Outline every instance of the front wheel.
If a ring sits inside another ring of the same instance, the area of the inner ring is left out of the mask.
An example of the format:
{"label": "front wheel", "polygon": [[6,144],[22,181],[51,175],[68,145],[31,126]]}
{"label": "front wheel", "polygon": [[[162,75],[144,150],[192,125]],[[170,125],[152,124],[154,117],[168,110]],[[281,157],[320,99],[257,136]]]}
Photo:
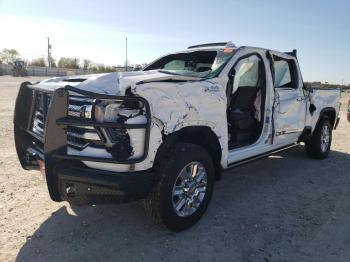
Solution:
{"label": "front wheel", "polygon": [[312,136],[311,139],[305,142],[305,148],[308,155],[313,158],[318,159],[323,159],[327,157],[329,153],[332,139],[332,128],[330,123],[328,119],[324,118],[319,121],[319,122],[316,127]]}
{"label": "front wheel", "polygon": [[159,180],[153,191],[145,201],[145,210],[158,222],[162,223],[171,230],[176,231],[180,231],[189,228],[199,220],[206,210],[212,195],[214,182],[214,166],[211,158],[208,152],[201,147],[193,144],[181,143],[176,145],[170,152],[160,160],[158,172]]}

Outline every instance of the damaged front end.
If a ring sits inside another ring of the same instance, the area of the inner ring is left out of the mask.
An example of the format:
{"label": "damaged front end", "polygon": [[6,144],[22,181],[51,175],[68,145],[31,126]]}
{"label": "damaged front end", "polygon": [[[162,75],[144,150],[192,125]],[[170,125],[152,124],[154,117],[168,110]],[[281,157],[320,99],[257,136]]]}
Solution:
{"label": "damaged front end", "polygon": [[104,95],[82,90],[71,86],[67,86],[53,90],[44,89],[26,82],[21,85],[16,103],[14,121],[15,140],[17,153],[23,169],[40,170],[45,173],[49,192],[52,199],[56,201],[66,200],[78,204],[92,204],[126,202],[143,198],[147,195],[151,188],[153,174],[149,171],[127,172],[114,172],[95,169],[91,163],[103,163],[128,164],[131,171],[133,166],[146,158],[148,153],[151,120],[149,103],[141,97]]}

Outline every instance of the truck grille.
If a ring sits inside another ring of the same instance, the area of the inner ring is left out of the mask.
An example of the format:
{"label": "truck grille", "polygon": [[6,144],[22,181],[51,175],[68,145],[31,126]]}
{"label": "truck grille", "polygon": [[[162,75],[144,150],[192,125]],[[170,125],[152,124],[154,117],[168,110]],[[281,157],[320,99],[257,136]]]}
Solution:
{"label": "truck grille", "polygon": [[33,114],[31,126],[31,131],[37,135],[42,139],[44,137],[45,129],[45,124],[47,113],[48,107],[51,100],[51,96],[49,94],[40,92],[33,92],[34,103],[33,110]]}
{"label": "truck grille", "polygon": [[[101,140],[97,132],[94,127],[79,127],[67,126],[67,141],[68,145],[78,150],[82,150],[90,145],[93,146],[97,144]],[[93,105],[95,101],[94,99],[90,99],[83,97],[74,96],[70,96],[69,100],[68,117],[75,119],[83,120],[92,120],[93,116]]]}
{"label": "truck grille", "polygon": [[67,129],[67,141],[68,145],[78,150],[82,150],[88,146],[94,146],[98,145],[102,142],[99,135],[96,131],[94,127],[77,127],[69,126]]}
{"label": "truck grille", "polygon": [[[45,124],[48,110],[51,99],[50,95],[42,92],[34,91],[33,96],[34,101],[33,114],[31,125],[31,131],[35,134],[42,140],[43,140],[45,133]],[[77,150],[82,150],[90,145],[94,146],[98,146],[101,140],[99,135],[94,127],[79,127],[67,126],[67,144]],[[94,100],[72,96],[69,99],[68,117],[75,118],[82,120],[91,120],[92,116],[92,111]]]}

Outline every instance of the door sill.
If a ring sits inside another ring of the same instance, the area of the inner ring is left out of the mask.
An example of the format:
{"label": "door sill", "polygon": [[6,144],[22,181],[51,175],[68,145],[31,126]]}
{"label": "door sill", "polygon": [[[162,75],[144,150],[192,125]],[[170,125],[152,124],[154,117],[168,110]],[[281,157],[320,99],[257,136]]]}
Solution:
{"label": "door sill", "polygon": [[298,143],[294,143],[269,151],[266,152],[255,156],[240,160],[236,162],[229,164],[225,170],[231,169],[231,168],[246,164],[247,163],[266,157],[272,154],[280,152],[294,147],[298,145]]}

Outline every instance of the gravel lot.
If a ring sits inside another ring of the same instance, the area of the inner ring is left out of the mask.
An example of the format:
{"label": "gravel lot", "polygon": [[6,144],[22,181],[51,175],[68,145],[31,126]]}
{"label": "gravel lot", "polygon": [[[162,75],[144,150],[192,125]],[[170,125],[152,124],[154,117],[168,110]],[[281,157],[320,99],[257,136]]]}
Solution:
{"label": "gravel lot", "polygon": [[[198,224],[185,232],[173,233],[155,224],[145,216],[140,202],[117,206],[82,207],[73,209],[66,203],[56,203],[50,200],[45,183],[39,172],[27,172],[22,170],[16,156],[13,138],[13,127],[12,122],[15,100],[20,83],[29,79],[25,78],[0,77],[0,121],[1,134],[0,153],[0,261],[154,261],[346,261],[350,260],[350,124],[346,120],[346,108],[349,95],[343,94],[342,102],[341,123],[335,132],[330,157],[323,161],[312,160],[306,157],[303,146],[225,172],[222,180],[215,185],[214,196],[207,212]],[[39,78],[29,78],[33,81]]]}

